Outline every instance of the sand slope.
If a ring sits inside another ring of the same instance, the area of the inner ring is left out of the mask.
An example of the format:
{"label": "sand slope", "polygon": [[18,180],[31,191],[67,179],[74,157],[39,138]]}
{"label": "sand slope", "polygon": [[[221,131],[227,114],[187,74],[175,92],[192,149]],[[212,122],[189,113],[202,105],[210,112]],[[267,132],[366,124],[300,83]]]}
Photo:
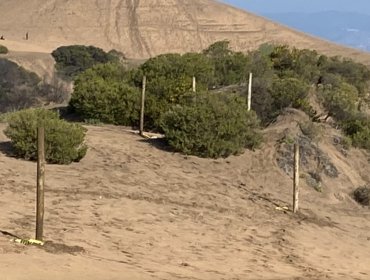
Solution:
{"label": "sand slope", "polygon": [[[88,127],[89,152],[82,162],[67,166],[47,166],[45,233],[46,240],[65,245],[64,247],[48,246],[47,251],[9,243],[10,236],[0,236],[0,274],[9,280],[70,279],[109,280],[134,279],[300,279],[369,279],[370,211],[353,203],[349,195],[353,189],[369,180],[367,158],[362,151],[354,150],[345,158],[326,137],[320,146],[334,162],[340,173],[337,179],[324,178],[323,193],[319,193],[302,183],[302,213],[296,216],[276,210],[277,206],[290,206],[292,180],[276,165],[276,141],[296,116],[286,116],[265,132],[269,139],[260,150],[224,160],[206,160],[165,151],[120,127]],[[0,153],[0,230],[30,238],[34,235],[35,176],[36,164],[12,158]],[[0,133],[1,150],[6,153],[9,147],[4,136]],[[328,127],[330,135],[334,131]]]}
{"label": "sand slope", "polygon": [[[227,39],[231,41],[235,49],[244,51],[252,49],[265,42],[273,42],[284,43],[303,48],[311,48],[330,55],[341,55],[351,57],[370,65],[370,55],[366,53],[336,45],[287,28],[262,18],[215,1],[207,0],[101,0],[97,1],[87,0],[72,1],[62,0],[2,0],[0,4],[0,32],[9,40],[19,42],[19,44],[10,44],[10,48],[14,48],[19,51],[31,51],[35,46],[39,46],[38,52],[50,52],[61,45],[78,44],[96,45],[107,50],[114,48],[123,52],[130,58],[145,58],[168,52],[178,52],[199,51],[215,41]],[[29,32],[29,41],[25,40],[26,32]]]}

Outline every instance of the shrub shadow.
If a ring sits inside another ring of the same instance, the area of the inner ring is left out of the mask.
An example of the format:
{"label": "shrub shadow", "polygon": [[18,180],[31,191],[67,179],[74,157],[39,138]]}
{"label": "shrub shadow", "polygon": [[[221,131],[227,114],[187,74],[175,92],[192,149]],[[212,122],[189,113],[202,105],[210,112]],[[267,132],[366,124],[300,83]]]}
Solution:
{"label": "shrub shadow", "polygon": [[16,235],[7,231],[0,230],[0,234],[1,234],[5,236],[9,236],[15,238],[19,239],[17,238],[20,238]]}
{"label": "shrub shadow", "polygon": [[146,139],[141,139],[138,141],[146,143],[160,150],[167,152],[172,152],[172,153],[176,152],[168,143],[166,139],[164,138],[150,138]]}
{"label": "shrub shadow", "polygon": [[58,112],[60,118],[66,121],[71,122],[84,122],[84,119],[80,116],[72,111],[70,107],[68,105],[66,106],[61,106],[50,109],[53,111]]}
{"label": "shrub shadow", "polygon": [[0,153],[1,153],[9,157],[16,157],[15,153],[14,153],[11,141],[3,141],[5,142],[0,142]]}

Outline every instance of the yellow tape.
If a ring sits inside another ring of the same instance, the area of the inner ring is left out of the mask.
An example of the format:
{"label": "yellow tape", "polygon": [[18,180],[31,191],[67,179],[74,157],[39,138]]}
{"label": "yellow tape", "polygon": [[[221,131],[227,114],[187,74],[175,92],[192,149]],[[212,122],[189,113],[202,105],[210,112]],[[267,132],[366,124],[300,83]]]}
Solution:
{"label": "yellow tape", "polygon": [[33,239],[23,239],[17,238],[19,239],[14,239],[12,240],[13,242],[25,245],[38,245],[43,246],[45,242]]}
{"label": "yellow tape", "polygon": [[275,208],[276,210],[281,211],[288,211],[289,209],[289,208],[285,206],[283,207],[279,207],[279,206]]}

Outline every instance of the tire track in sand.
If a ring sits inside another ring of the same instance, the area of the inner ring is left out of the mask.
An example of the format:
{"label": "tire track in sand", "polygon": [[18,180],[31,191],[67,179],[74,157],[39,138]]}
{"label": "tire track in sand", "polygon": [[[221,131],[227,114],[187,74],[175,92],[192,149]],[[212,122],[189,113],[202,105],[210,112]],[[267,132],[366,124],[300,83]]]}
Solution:
{"label": "tire track in sand", "polygon": [[[126,0],[128,11],[129,36],[133,45],[133,50],[137,49],[140,54],[140,55],[144,55],[145,52],[151,56],[151,52],[149,46],[145,41],[143,37],[139,28],[139,22],[138,18],[137,9],[138,8],[140,4],[140,0]],[[125,0],[120,0],[121,3]]]}

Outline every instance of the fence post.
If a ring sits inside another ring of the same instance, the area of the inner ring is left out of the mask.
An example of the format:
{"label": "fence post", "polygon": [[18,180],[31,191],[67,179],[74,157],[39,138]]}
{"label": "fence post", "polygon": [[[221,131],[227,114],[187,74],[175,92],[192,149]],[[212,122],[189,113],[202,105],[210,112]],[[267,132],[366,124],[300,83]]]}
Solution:
{"label": "fence post", "polygon": [[248,93],[248,111],[252,110],[251,109],[251,105],[252,91],[252,83],[253,75],[251,72],[249,75]]}
{"label": "fence post", "polygon": [[144,134],[144,118],[145,106],[145,102],[146,84],[146,76],[143,76],[142,85],[141,105],[140,123],[140,126],[139,131],[141,136],[145,135]]}
{"label": "fence post", "polygon": [[45,143],[44,145],[45,137],[45,132],[44,127],[38,127],[37,132],[37,182],[36,215],[36,240],[43,241],[43,231],[44,209],[44,194],[45,172]]}
{"label": "fence post", "polygon": [[299,209],[299,178],[300,174],[299,171],[300,165],[300,161],[299,144],[297,143],[295,143],[294,148],[294,167],[293,186],[293,213],[297,213]]}

